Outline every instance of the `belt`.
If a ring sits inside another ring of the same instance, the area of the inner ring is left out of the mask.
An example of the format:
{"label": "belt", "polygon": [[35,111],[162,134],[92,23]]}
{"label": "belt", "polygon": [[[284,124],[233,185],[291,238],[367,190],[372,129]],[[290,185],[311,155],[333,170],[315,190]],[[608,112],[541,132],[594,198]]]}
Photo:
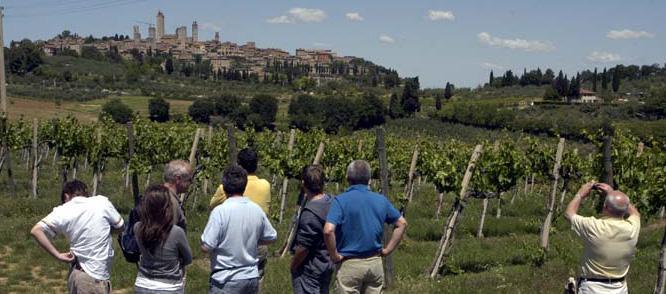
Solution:
{"label": "belt", "polygon": [[362,256],[344,256],[343,258],[343,262],[344,260],[357,259],[365,259],[380,256],[380,255],[379,251],[378,253],[374,253]]}
{"label": "belt", "polygon": [[581,277],[580,279],[579,277],[579,281],[586,281],[604,283],[609,284],[614,283],[621,282],[625,281],[625,277],[617,278],[585,278]]}

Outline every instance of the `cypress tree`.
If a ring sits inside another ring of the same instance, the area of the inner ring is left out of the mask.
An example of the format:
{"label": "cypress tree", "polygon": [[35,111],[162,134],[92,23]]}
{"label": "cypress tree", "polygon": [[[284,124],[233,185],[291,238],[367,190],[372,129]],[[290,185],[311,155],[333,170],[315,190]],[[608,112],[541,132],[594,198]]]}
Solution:
{"label": "cypress tree", "polygon": [[489,86],[493,86],[494,75],[492,69],[489,76]]}
{"label": "cypress tree", "polygon": [[592,90],[593,92],[597,92],[597,80],[598,78],[597,69],[595,66],[594,72],[592,78]]}
{"label": "cypress tree", "polygon": [[620,75],[619,71],[617,67],[616,66],[613,72],[612,88],[613,92],[617,92],[619,91],[620,83]]}
{"label": "cypress tree", "polygon": [[608,88],[608,76],[606,68],[604,68],[602,75],[602,88],[603,90],[607,90]]}
{"label": "cypress tree", "polygon": [[452,91],[453,85],[448,82],[447,82],[444,93],[444,98],[447,100],[449,100],[453,95]]}

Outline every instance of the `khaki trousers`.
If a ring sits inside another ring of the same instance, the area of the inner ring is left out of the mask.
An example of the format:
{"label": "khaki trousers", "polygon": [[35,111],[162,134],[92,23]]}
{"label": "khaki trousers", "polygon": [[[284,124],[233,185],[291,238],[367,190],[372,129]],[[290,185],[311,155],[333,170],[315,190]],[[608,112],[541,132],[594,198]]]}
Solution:
{"label": "khaki trousers", "polygon": [[108,294],[112,292],[110,280],[98,280],[91,277],[83,271],[73,268],[72,268],[69,275],[68,280],[68,288],[70,294],[80,294],[84,293],[86,294],[90,293],[99,294]]}
{"label": "khaki trousers", "polygon": [[384,279],[383,266],[381,257],[377,256],[373,256],[365,259],[352,259],[344,260],[341,264],[337,265],[336,278],[336,293],[343,294],[358,294],[363,293],[368,294],[383,293]]}

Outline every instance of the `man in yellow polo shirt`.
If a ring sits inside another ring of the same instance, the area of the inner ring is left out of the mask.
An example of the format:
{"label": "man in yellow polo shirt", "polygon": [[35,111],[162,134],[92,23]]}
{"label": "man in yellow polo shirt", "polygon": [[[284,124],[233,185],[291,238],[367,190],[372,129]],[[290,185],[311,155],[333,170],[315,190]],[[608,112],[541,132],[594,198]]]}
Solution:
{"label": "man in yellow polo shirt", "polygon": [[[239,152],[238,157],[237,155],[238,164],[246,170],[248,174],[248,182],[243,195],[247,197],[255,203],[259,205],[268,216],[271,198],[270,191],[270,184],[267,180],[258,178],[255,173],[256,173],[258,162],[258,158],[257,154],[253,149],[245,148]],[[212,198],[209,205],[209,209],[211,210],[226,200],[227,198],[224,192],[222,183],[220,185]]]}
{"label": "man in yellow polo shirt", "polygon": [[[640,215],[638,211],[630,202],[629,198],[623,193],[613,189],[608,184],[590,182],[583,185],[576,194],[573,200],[569,203],[565,212],[565,217],[571,222],[572,230],[584,241],[584,253],[581,259],[580,276],[578,283],[578,293],[584,294],[591,293],[629,293],[625,279],[628,273],[631,261],[636,251],[636,246],[640,230]],[[605,199],[601,218],[589,217],[584,217],[577,214],[580,204],[589,194],[592,189],[596,189],[605,194]]]}
{"label": "man in yellow polo shirt", "polygon": [[[256,152],[250,148],[246,148],[239,151],[237,158],[238,164],[246,170],[248,174],[246,187],[243,195],[255,203],[259,205],[266,215],[270,217],[269,210],[271,198],[270,192],[271,188],[270,184],[267,180],[258,178],[255,174],[258,166],[258,157]],[[259,287],[261,288],[261,282],[263,279],[264,270],[266,266],[268,254],[268,247],[262,244],[258,249],[259,264],[258,264],[260,279],[260,283]],[[210,210],[223,203],[227,198],[221,183],[220,185],[212,198],[209,205]]]}

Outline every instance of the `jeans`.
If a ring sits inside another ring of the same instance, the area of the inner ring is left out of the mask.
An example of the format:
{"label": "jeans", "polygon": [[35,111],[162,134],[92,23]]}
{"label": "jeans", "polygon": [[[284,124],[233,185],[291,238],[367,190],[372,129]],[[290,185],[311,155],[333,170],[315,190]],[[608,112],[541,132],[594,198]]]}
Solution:
{"label": "jeans", "polygon": [[258,293],[259,289],[259,278],[250,278],[252,279],[234,280],[230,280],[223,284],[213,280],[210,281],[209,292],[211,294],[247,294]]}

